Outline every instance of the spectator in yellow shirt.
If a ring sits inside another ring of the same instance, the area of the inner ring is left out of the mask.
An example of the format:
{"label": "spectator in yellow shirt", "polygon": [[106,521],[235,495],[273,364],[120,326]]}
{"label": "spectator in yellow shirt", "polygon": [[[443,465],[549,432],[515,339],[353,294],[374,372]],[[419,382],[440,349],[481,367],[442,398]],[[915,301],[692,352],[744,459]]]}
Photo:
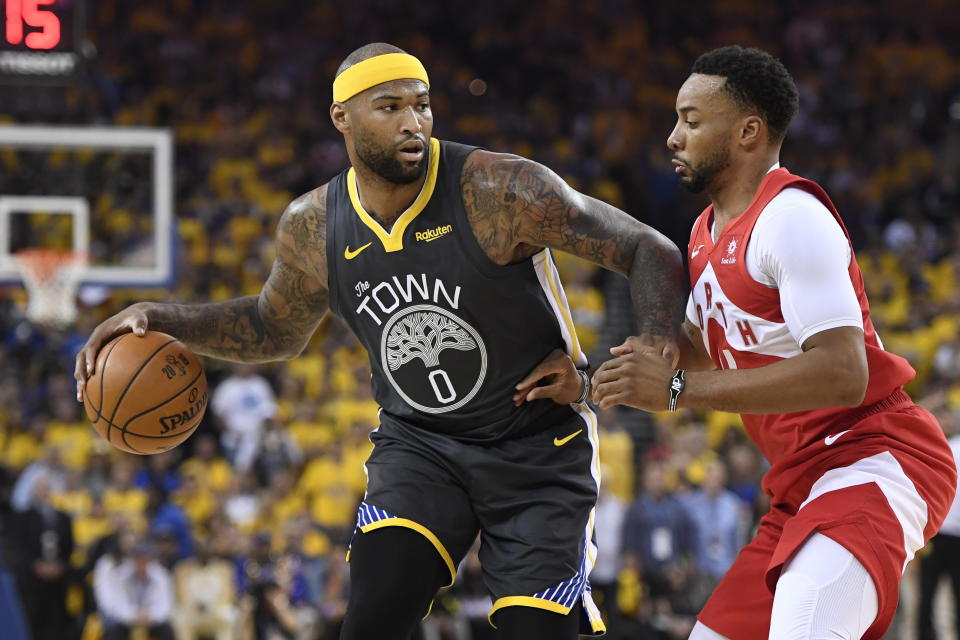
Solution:
{"label": "spectator in yellow shirt", "polygon": [[2,459],[3,464],[16,474],[23,470],[26,466],[40,457],[42,444],[48,421],[41,417],[36,417],[31,420],[28,425],[17,424],[18,414],[14,413],[11,423],[14,425],[6,441]]}
{"label": "spectator in yellow shirt", "polygon": [[181,474],[194,476],[201,490],[207,490],[217,493],[225,492],[230,485],[232,471],[228,462],[217,454],[217,444],[214,436],[208,433],[203,433],[195,435],[194,455],[183,462],[180,468]]}
{"label": "spectator in yellow shirt", "polygon": [[62,453],[63,462],[69,467],[76,470],[82,470],[86,466],[93,442],[94,434],[89,425],[79,421],[77,410],[78,405],[68,396],[54,400],[52,408],[54,417],[47,427],[45,435],[45,442],[59,446]]}
{"label": "spectator in yellow shirt", "polygon": [[183,510],[192,524],[196,528],[205,527],[209,519],[215,511],[217,506],[211,491],[202,487],[193,473],[184,473],[182,480],[182,484],[179,490],[174,494],[173,499]]}
{"label": "spectator in yellow shirt", "polygon": [[103,498],[104,506],[109,514],[123,514],[139,531],[144,523],[144,516],[148,501],[148,496],[146,492],[133,486],[134,469],[131,463],[124,459],[115,462],[112,468],[110,484],[104,493]]}

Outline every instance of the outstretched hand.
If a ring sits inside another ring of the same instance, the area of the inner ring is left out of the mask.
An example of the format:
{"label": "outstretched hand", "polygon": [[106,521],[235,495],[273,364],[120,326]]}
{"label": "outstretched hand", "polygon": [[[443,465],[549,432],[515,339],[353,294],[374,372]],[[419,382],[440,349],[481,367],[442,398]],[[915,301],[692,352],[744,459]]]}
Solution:
{"label": "outstretched hand", "polygon": [[667,409],[669,398],[669,384],[679,360],[679,351],[675,343],[631,336],[623,344],[609,349],[614,358],[603,363],[592,377],[592,399],[602,409],[622,405],[650,411],[662,411]]}
{"label": "outstretched hand", "polygon": [[[525,401],[530,401],[540,399],[550,399],[559,404],[568,404],[577,400],[583,391],[583,383],[570,356],[564,351],[558,348],[554,350],[524,378],[515,386],[516,392],[513,397],[514,406],[519,406]],[[541,381],[546,384],[537,386]]]}
{"label": "outstretched hand", "polygon": [[124,333],[132,332],[138,336],[144,336],[149,327],[146,313],[142,305],[133,305],[109,318],[96,327],[76,357],[74,376],[76,380],[77,402],[83,402],[83,395],[87,379],[94,373],[97,356],[102,346],[115,337]]}

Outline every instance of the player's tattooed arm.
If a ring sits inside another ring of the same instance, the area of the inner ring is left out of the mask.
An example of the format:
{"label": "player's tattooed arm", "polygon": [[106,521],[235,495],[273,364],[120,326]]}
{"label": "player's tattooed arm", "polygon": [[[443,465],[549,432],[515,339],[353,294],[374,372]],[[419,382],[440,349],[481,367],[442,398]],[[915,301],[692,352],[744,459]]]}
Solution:
{"label": "player's tattooed arm", "polygon": [[223,359],[246,362],[259,362],[297,357],[303,350],[328,308],[326,253],[326,187],[321,187],[293,201],[281,217],[277,231],[277,254],[268,279],[259,295],[239,298],[219,303],[195,305],[149,304],[146,309],[150,328],[169,333],[179,339],[197,353]]}
{"label": "player's tattooed arm", "polygon": [[165,332],[179,339],[196,353],[222,359],[243,362],[261,362],[295,357],[302,351],[328,308],[326,250],[326,187],[322,186],[293,201],[281,217],[277,232],[277,255],[268,280],[259,295],[243,297],[217,303],[188,305],[153,303],[138,303],[107,319],[94,330],[76,359],[75,375],[79,400],[86,380],[92,374],[98,350],[114,336],[131,331],[141,335],[148,329]]}
{"label": "player's tattooed arm", "polygon": [[552,171],[537,163],[517,156],[478,151],[468,157],[461,179],[463,197],[474,234],[487,255],[497,264],[508,264],[528,257],[543,247],[566,251],[628,277],[634,306],[638,320],[638,336],[651,347],[667,347],[665,354],[675,362],[678,356],[676,344],[684,314],[686,283],[681,253],[677,247],[663,235],[612,206],[574,190]]}

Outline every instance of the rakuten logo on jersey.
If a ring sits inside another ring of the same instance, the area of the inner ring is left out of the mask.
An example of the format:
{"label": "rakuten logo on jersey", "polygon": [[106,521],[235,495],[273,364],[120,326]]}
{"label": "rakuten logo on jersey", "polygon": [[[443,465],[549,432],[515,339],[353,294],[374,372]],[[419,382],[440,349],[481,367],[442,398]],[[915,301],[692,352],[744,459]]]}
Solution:
{"label": "rakuten logo on jersey", "polygon": [[444,236],[452,231],[452,225],[447,225],[439,226],[433,229],[429,229],[424,231],[419,231],[415,233],[415,239],[418,241],[430,242]]}

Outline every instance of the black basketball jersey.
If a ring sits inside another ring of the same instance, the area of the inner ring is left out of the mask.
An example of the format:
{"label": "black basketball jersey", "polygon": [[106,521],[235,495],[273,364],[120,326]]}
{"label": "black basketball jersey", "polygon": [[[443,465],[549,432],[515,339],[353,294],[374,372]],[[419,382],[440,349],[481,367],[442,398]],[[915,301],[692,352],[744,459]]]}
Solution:
{"label": "black basketball jersey", "polygon": [[569,416],[572,410],[545,399],[513,407],[514,386],[554,348],[565,348],[579,367],[587,364],[578,344],[565,296],[549,249],[520,263],[499,267],[487,257],[473,235],[461,195],[461,168],[474,147],[431,139],[426,179],[420,195],[387,232],[362,207],[353,168],[332,179],[327,190],[327,253],[331,309],[348,323],[369,353],[375,398],[381,407],[381,420],[391,420],[468,440],[487,441],[533,433]]}

